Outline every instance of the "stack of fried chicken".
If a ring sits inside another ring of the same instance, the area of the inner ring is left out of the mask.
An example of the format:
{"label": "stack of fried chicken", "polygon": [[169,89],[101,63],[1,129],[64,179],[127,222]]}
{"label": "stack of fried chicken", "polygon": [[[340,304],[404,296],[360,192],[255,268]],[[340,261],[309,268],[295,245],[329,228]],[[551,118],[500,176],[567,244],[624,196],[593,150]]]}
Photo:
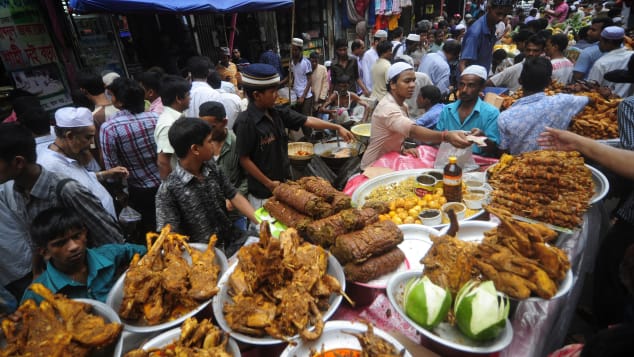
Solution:
{"label": "stack of fried chicken", "polygon": [[[214,246],[217,240],[215,235],[210,238],[207,248],[204,252],[192,248],[186,243],[189,237],[170,232],[170,226],[166,225],[159,234],[153,233],[147,233],[148,253],[140,259],[138,254],[134,256],[125,277],[123,291],[123,299],[118,313],[123,319],[137,321],[142,324],[153,325],[159,324],[168,320],[177,318],[197,307],[200,303],[213,297],[218,291],[217,283],[220,267],[216,262]],[[191,265],[183,256],[184,251],[188,251],[192,261]]]}
{"label": "stack of fried chicken", "polygon": [[446,235],[441,237],[432,237],[433,245],[421,262],[425,267],[423,274],[436,284],[448,289],[454,294],[467,282],[472,279],[492,280],[497,290],[517,299],[525,299],[533,295],[549,300],[557,293],[559,285],[571,267],[567,254],[556,247],[545,244],[557,237],[557,233],[542,224],[521,222],[513,219],[508,211],[486,207],[486,210],[500,218],[501,222],[499,226],[485,233],[482,243],[466,242],[457,238],[457,229],[450,229]]}
{"label": "stack of fried chicken", "polygon": [[488,182],[494,189],[491,195],[491,206],[495,208],[503,208],[519,216],[526,217],[565,228],[575,228],[582,222],[583,216],[588,207],[594,192],[594,185],[590,169],[585,166],[583,157],[577,152],[568,152],[543,150],[524,153],[513,157],[504,156],[496,166],[489,178]]}
{"label": "stack of fried chicken", "polygon": [[199,322],[196,318],[191,317],[186,319],[181,327],[179,339],[162,348],[153,349],[146,351],[142,349],[137,349],[127,352],[125,357],[155,357],[178,356],[201,357],[233,357],[227,351],[227,345],[230,337],[218,327],[214,325],[209,319],[204,319]]}
{"label": "stack of fried chicken", "polygon": [[101,317],[91,313],[91,306],[82,302],[69,299],[59,294],[55,295],[43,285],[36,283],[29,288],[46,299],[39,306],[32,300],[28,300],[18,308],[19,321],[8,319],[2,320],[2,328],[7,344],[0,352],[0,356],[95,356],[100,351],[111,345],[118,339],[122,329],[121,323],[108,323]]}
{"label": "stack of fried chicken", "polygon": [[[255,244],[244,246],[238,251],[238,264],[229,279],[230,302],[226,302],[223,308],[225,318],[229,326],[235,331],[254,336],[269,336],[286,340],[298,333],[303,338],[311,341],[320,337],[324,325],[322,312],[328,309],[330,296],[334,293],[343,293],[341,284],[335,277],[327,274],[328,262],[328,252],[318,246],[303,241],[295,229],[290,228],[280,234],[279,239],[273,239],[270,234],[268,223],[264,221],[261,226],[260,241]],[[310,330],[311,325],[316,328]]]}

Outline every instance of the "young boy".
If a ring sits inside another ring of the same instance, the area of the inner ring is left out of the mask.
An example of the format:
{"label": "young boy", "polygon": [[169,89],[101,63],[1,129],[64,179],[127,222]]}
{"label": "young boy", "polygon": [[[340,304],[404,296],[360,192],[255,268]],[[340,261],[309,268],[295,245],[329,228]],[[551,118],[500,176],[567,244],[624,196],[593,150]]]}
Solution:
{"label": "young boy", "polygon": [[271,191],[281,182],[285,181],[290,175],[290,162],[288,156],[288,136],[285,129],[297,130],[304,125],[314,129],[329,129],[338,132],[339,136],[347,141],[354,140],[354,135],[340,125],[324,121],[318,118],[301,114],[291,110],[287,107],[275,107],[280,79],[276,69],[269,64],[250,64],[242,72],[242,84],[249,101],[247,110],[239,114],[234,127],[237,139],[237,146],[240,157],[240,163],[248,174],[249,202],[255,207],[261,207],[264,200],[271,196]]}
{"label": "young boy", "polygon": [[[146,249],[143,245],[127,244],[108,244],[95,248],[87,249],[87,229],[81,217],[72,209],[59,207],[53,207],[43,211],[33,220],[31,228],[31,237],[39,253],[47,262],[47,269],[32,282],[44,285],[54,293],[60,293],[72,298],[88,298],[105,302],[108,294],[114,284],[131,260],[135,253],[146,254]],[[39,295],[27,289],[24,294],[22,302],[32,298],[38,303],[43,300]]]}
{"label": "young boy", "polygon": [[218,248],[224,247],[227,256],[231,256],[240,246],[247,237],[239,229],[234,227],[226,209],[225,199],[229,199],[231,205],[257,225],[253,207],[236,189],[215,163],[209,161],[213,158],[212,129],[206,122],[198,118],[182,118],[175,121],[169,131],[169,140],[179,161],[175,169],[160,186],[156,196],[157,218],[157,230],[170,223],[174,231],[190,236],[190,242],[207,242],[212,234],[218,234]]}

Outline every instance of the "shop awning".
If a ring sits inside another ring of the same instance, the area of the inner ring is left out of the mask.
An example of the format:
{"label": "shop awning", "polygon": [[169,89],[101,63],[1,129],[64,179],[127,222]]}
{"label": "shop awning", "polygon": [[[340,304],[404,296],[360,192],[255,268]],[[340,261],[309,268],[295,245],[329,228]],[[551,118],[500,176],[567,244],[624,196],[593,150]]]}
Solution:
{"label": "shop awning", "polygon": [[69,5],[73,12],[81,14],[92,13],[112,13],[116,14],[145,13],[180,13],[184,14],[199,13],[225,13],[248,12],[272,10],[277,8],[288,7],[293,4],[293,0],[70,0]]}

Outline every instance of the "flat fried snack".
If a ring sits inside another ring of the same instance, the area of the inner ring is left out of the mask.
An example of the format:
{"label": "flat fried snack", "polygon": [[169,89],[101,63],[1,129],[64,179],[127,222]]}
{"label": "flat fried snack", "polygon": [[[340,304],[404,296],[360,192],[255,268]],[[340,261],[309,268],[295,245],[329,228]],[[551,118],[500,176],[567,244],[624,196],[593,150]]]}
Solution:
{"label": "flat fried snack", "polygon": [[20,315],[19,320],[3,319],[2,328],[7,344],[0,352],[0,356],[89,356],[115,342],[118,338],[122,330],[122,325],[117,323],[106,323],[102,317],[90,313],[91,305],[69,299],[59,294],[54,294],[41,284],[35,283],[30,288],[45,299],[38,307],[33,300],[28,300],[18,308]]}
{"label": "flat fried snack", "polygon": [[335,213],[345,209],[351,208],[351,197],[335,189],[325,178],[314,176],[309,176],[298,179],[297,181],[304,189],[325,199],[327,203],[331,204]]}
{"label": "flat fried snack", "polygon": [[[175,319],[192,310],[202,302],[211,298],[218,292],[217,283],[220,267],[215,261],[215,246],[217,239],[215,235],[210,238],[207,249],[203,252],[191,248],[187,243],[188,237],[170,232],[170,226],[166,225],[158,236],[156,233],[148,233],[146,237],[148,246],[148,253],[142,259],[135,255],[126,274],[123,289],[123,297],[119,312],[120,317],[129,320],[137,320],[148,325],[156,325],[171,319]],[[191,266],[182,256],[185,249],[192,258]]]}
{"label": "flat fried snack", "polygon": [[339,212],[333,215],[313,222],[307,225],[306,230],[306,237],[311,243],[319,245],[327,249],[333,244],[338,236],[353,231],[361,229],[365,226],[378,221],[378,215],[374,209],[370,208],[365,208],[361,209],[347,209]]}
{"label": "flat fried snack", "polygon": [[577,152],[567,152],[544,150],[524,153],[514,157],[502,168],[493,172],[489,178],[489,184],[495,189],[492,193],[490,206],[494,208],[503,208],[517,215],[534,219],[543,222],[567,228],[575,228],[582,222],[582,218],[589,205],[590,200],[594,192],[594,185],[591,172],[584,164],[584,158]]}
{"label": "flat fried snack", "polygon": [[617,108],[622,99],[607,99],[597,92],[581,93],[591,98],[594,102],[594,106],[586,105],[581,113],[572,118],[569,126],[569,130],[580,135],[594,139],[612,139],[619,138],[617,115]]}
{"label": "flat fried snack", "polygon": [[[227,323],[235,331],[254,336],[262,336],[269,335],[274,338],[286,340],[298,333],[304,339],[315,340],[321,335],[324,323],[321,312],[327,310],[331,293],[342,293],[341,286],[336,278],[326,273],[328,264],[328,254],[322,247],[303,242],[295,229],[290,228],[282,232],[279,239],[271,238],[268,224],[265,220],[261,225],[260,242],[242,247],[238,252],[238,264],[229,279],[229,292],[232,302],[226,302],[223,309]],[[308,329],[312,326],[316,327],[312,332]]]}
{"label": "flat fried snack", "polygon": [[463,241],[450,235],[446,235],[438,237],[431,235],[432,246],[421,261],[424,266],[423,276],[426,276],[435,284],[448,289],[455,295],[465,283],[472,279],[477,278],[478,272],[474,267],[477,244],[475,243]]}
{"label": "flat fried snack", "polygon": [[403,234],[396,224],[388,220],[376,222],[365,227],[361,230],[338,236],[335,243],[330,249],[331,253],[343,264],[350,262],[360,263],[373,256],[379,255],[391,249],[399,244],[403,241]]}
{"label": "flat fried snack", "polygon": [[525,299],[533,294],[546,299],[553,297],[557,292],[559,284],[565,277],[570,267],[570,263],[566,253],[556,247],[545,244],[557,233],[541,224],[521,222],[513,219],[508,211],[486,207],[485,209],[499,218],[501,222],[499,226],[485,233],[485,239],[478,247],[476,265],[484,277],[493,281],[497,290],[517,299]]}
{"label": "flat fried snack", "polygon": [[309,224],[313,221],[310,217],[298,211],[286,204],[273,197],[272,197],[264,203],[264,207],[270,215],[288,227],[294,228],[301,232],[304,232]]}
{"label": "flat fried snack", "polygon": [[181,331],[179,339],[162,348],[152,349],[147,351],[140,349],[130,351],[123,357],[152,357],[175,356],[206,357],[231,357],[232,355],[227,352],[227,345],[230,337],[218,327],[214,325],[209,319],[204,319],[199,322],[196,318],[191,317],[186,319],[181,327]]}
{"label": "flat fried snack", "polygon": [[273,191],[273,195],[280,201],[290,206],[299,212],[314,218],[321,218],[329,216],[333,213],[333,207],[323,198],[304,189],[298,184],[294,182],[286,182],[278,185]]}

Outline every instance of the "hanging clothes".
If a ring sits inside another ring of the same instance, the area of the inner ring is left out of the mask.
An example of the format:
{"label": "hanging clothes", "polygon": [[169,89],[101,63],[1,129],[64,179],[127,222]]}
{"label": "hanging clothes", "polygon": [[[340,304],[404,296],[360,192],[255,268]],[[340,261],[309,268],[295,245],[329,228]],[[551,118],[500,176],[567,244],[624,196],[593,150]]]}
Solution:
{"label": "hanging clothes", "polygon": [[375,14],[378,15],[384,15],[386,11],[387,1],[388,0],[375,0]]}
{"label": "hanging clothes", "polygon": [[388,17],[388,26],[387,28],[391,31],[395,29],[399,26],[399,23],[398,22],[401,15],[400,13],[398,14],[394,14]]}
{"label": "hanging clothes", "polygon": [[355,6],[355,1],[353,0],[346,0],[346,5],[347,15],[349,20],[352,25],[356,24],[360,21],[363,21],[365,18],[362,12],[361,15],[357,10]]}
{"label": "hanging clothes", "polygon": [[367,26],[371,28],[375,26],[374,25],[376,21],[375,2],[376,1],[370,0],[369,3],[368,9],[368,13]]}
{"label": "hanging clothes", "polygon": [[392,7],[392,15],[396,14],[400,14],[402,10],[401,9],[401,1],[399,0],[393,0]]}

